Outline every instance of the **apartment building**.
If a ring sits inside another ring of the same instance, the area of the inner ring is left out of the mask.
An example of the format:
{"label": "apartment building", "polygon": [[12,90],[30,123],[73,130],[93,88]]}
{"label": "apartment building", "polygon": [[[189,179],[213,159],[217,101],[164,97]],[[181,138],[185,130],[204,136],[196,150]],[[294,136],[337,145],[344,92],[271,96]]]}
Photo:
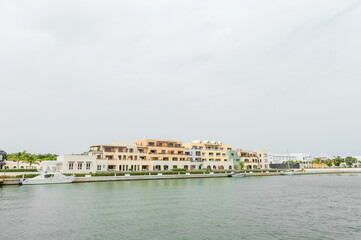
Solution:
{"label": "apartment building", "polygon": [[151,170],[151,163],[147,157],[147,146],[127,145],[127,143],[119,142],[114,141],[112,144],[104,144],[92,146],[91,145],[89,153],[97,156],[97,159],[107,160],[107,171],[134,171]]}
{"label": "apartment building", "polygon": [[233,161],[231,161],[227,151],[232,151],[232,146],[226,145],[219,141],[207,141],[197,140],[190,143],[183,144],[186,149],[198,150],[202,150],[202,158],[203,164],[202,168],[206,168],[216,170],[233,169]]}
{"label": "apartment building", "polygon": [[260,168],[263,169],[269,169],[269,154],[268,150],[260,149],[256,150],[253,151],[256,152],[258,156],[260,164]]}
{"label": "apartment building", "polygon": [[262,165],[258,156],[257,152],[253,151],[240,151],[239,153],[241,157],[241,161],[243,161],[245,166],[245,169],[261,169],[262,167]]}
{"label": "apartment building", "polygon": [[227,153],[228,158],[230,163],[233,163],[233,168],[236,169],[240,169],[240,165],[239,165],[241,161],[241,157],[239,153],[242,150],[238,149],[236,150],[228,150]]}
{"label": "apartment building", "polygon": [[184,168],[189,170],[193,170],[197,168],[197,164],[189,159],[187,153],[186,155],[186,150],[181,141],[162,140],[146,139],[145,140],[137,141],[134,144],[139,147],[144,147],[146,150],[146,158],[151,164],[151,170],[169,170],[175,168]]}

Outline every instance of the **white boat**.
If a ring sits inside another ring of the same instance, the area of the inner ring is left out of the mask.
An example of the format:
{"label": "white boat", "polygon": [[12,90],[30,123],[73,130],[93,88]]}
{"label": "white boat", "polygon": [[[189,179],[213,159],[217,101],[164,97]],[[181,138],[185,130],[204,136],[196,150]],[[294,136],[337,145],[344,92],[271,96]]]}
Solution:
{"label": "white boat", "polygon": [[285,175],[293,175],[295,173],[290,171],[288,172],[283,172],[280,174]]}
{"label": "white boat", "polygon": [[48,184],[55,184],[70,183],[74,181],[75,180],[75,176],[66,176],[62,174],[59,172],[45,172],[33,178],[24,179],[26,178],[24,178],[20,180],[19,184],[22,185],[29,185]]}

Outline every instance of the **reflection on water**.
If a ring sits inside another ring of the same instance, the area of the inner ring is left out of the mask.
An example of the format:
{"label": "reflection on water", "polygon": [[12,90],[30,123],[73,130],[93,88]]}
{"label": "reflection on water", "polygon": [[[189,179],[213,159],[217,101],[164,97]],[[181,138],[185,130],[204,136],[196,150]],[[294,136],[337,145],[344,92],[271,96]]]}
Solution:
{"label": "reflection on water", "polygon": [[2,223],[0,225],[0,239],[150,239],[318,239],[358,239],[361,235],[359,223],[361,219],[361,193],[360,189],[361,175],[347,175],[280,176],[264,177],[205,179],[187,179],[74,184],[26,186],[8,186],[0,188],[0,206]]}

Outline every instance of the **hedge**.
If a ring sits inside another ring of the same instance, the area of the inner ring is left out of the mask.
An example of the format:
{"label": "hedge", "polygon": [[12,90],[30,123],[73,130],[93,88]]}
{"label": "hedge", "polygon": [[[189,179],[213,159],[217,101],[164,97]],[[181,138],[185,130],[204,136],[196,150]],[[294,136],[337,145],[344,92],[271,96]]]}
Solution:
{"label": "hedge", "polygon": [[37,172],[37,169],[23,169],[19,168],[21,169],[1,169],[0,172]]}

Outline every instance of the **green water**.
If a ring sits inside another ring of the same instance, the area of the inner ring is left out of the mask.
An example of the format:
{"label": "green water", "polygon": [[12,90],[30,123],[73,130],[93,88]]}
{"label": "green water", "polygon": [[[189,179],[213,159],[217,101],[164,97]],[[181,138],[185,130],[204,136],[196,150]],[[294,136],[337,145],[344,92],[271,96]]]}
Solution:
{"label": "green water", "polygon": [[361,175],[314,175],[312,176],[289,176],[201,179],[160,180],[144,181],[25,186],[0,186],[0,239],[205,239],[361,239]]}

